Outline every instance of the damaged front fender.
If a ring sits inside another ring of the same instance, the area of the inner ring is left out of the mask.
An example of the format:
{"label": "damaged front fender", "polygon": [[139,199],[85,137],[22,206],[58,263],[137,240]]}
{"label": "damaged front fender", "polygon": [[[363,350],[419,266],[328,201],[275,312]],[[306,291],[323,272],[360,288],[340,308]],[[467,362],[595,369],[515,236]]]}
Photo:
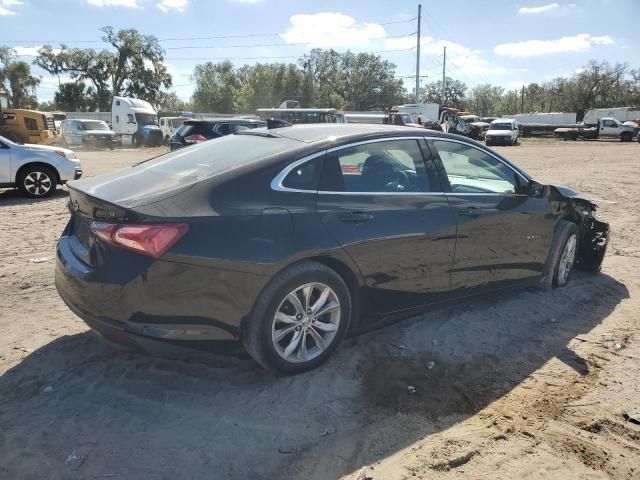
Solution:
{"label": "damaged front fender", "polygon": [[607,249],[610,237],[610,227],[608,223],[596,218],[595,214],[597,206],[589,197],[584,194],[563,186],[550,186],[552,197],[563,202],[566,206],[565,215],[566,219],[574,222],[578,225],[580,237],[576,265],[586,271],[596,272],[600,271]]}

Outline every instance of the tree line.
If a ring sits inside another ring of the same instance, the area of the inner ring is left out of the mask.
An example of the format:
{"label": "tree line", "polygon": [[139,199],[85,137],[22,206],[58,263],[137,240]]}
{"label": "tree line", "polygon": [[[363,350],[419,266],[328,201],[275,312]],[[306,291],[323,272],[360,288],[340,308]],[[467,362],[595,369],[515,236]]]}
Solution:
{"label": "tree line", "polygon": [[[34,91],[42,79],[32,74],[30,64],[16,59],[16,52],[9,47],[0,47],[0,88],[8,91],[12,106],[71,111],[109,111],[113,95],[131,96],[145,99],[163,111],[191,111],[227,113],[250,113],[261,107],[277,107],[284,99],[299,100],[302,106],[329,107],[360,111],[379,110],[398,104],[414,102],[415,96],[405,88],[403,78],[397,78],[395,65],[375,54],[315,49],[304,55],[295,63],[261,63],[237,67],[229,60],[195,65],[191,79],[194,89],[190,99],[182,99],[170,90],[173,80],[164,63],[166,53],[155,36],[142,34],[134,29],[115,30],[108,26],[101,29],[106,47],[101,50],[44,45],[32,63],[55,77],[69,77],[71,81],[59,82],[53,101],[39,104]],[[579,118],[589,108],[640,105],[640,69],[631,69],[628,64],[592,61],[573,75],[558,78],[542,83],[530,83],[517,90],[508,90],[492,84],[479,84],[470,89],[463,81],[447,77],[443,88],[442,81],[429,82],[421,87],[420,100],[455,107],[483,116],[533,112],[567,111],[577,113]]]}

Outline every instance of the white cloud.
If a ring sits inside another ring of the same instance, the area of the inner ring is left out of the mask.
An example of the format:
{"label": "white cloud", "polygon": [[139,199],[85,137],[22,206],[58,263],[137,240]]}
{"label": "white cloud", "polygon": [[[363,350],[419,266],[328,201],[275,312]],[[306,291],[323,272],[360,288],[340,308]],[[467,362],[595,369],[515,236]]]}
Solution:
{"label": "white cloud", "polygon": [[[421,56],[426,62],[430,59],[438,58],[440,65],[445,45],[447,49],[447,60],[448,66],[451,70],[458,71],[470,76],[475,75],[499,75],[511,72],[523,72],[527,69],[512,69],[494,65],[483,57],[482,51],[469,48],[461,44],[453,42],[441,40],[437,40],[428,36],[421,38]],[[392,50],[410,48],[416,46],[416,38],[412,36],[405,37],[386,39],[384,45],[384,50]]]}
{"label": "white cloud", "polygon": [[21,0],[0,0],[0,16],[9,16],[16,15],[17,12],[7,7],[14,7],[24,5],[24,2]]}
{"label": "white cloud", "polygon": [[175,10],[181,12],[185,10],[188,5],[188,0],[162,0],[155,5],[161,10],[166,13],[170,10]]}
{"label": "white cloud", "polygon": [[552,3],[544,5],[535,7],[521,7],[518,11],[519,14],[524,15],[531,15],[543,13],[551,11],[559,8],[559,3]]}
{"label": "white cloud", "polygon": [[[27,47],[21,46],[10,47],[15,51],[17,56],[38,56],[38,50],[43,47],[40,45],[38,46],[31,46]],[[59,53],[61,49],[55,48],[51,50],[55,53]]]}
{"label": "white cloud", "polygon": [[385,30],[381,25],[373,23],[357,23],[353,17],[336,12],[326,12],[310,15],[295,15],[290,18],[291,26],[281,37],[288,43],[308,43],[313,48],[334,48],[343,47],[354,48],[370,45],[370,41],[376,38],[384,37],[386,34]]}
{"label": "white cloud", "polygon": [[85,0],[88,4],[99,7],[104,7],[117,6],[131,8],[142,8],[138,2],[138,0]]}
{"label": "white cloud", "polygon": [[614,39],[609,36],[593,36],[589,34],[578,34],[578,35],[549,40],[531,40],[519,42],[501,44],[494,46],[494,51],[497,55],[514,57],[530,57],[548,54],[574,52],[580,52],[589,51],[593,45],[611,45],[615,43]]}

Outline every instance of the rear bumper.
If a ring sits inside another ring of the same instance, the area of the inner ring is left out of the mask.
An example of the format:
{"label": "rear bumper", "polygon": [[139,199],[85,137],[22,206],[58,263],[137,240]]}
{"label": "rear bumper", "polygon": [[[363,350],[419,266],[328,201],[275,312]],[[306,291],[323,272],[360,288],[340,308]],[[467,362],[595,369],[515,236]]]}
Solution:
{"label": "rear bumper", "polygon": [[75,237],[68,237],[65,232],[58,242],[55,282],[58,293],[71,310],[104,338],[114,343],[155,354],[178,353],[186,348],[219,353],[233,353],[239,350],[237,341],[240,323],[252,306],[252,295],[242,295],[248,280],[245,275],[241,276],[211,268],[187,265],[164,261],[154,261],[138,255],[119,251],[101,253],[110,256],[102,269],[95,269],[78,258],[73,252]]}

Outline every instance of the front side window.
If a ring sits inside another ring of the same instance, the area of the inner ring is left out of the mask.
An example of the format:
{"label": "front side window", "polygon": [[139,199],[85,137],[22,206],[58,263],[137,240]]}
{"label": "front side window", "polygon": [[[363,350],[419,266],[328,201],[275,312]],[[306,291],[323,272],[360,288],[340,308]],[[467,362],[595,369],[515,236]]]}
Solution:
{"label": "front side window", "polygon": [[135,118],[133,114],[127,114],[128,122],[131,123],[135,123]]}
{"label": "front side window", "polygon": [[481,150],[462,143],[438,140],[433,141],[450,183],[452,193],[491,193],[512,194],[519,193],[522,181],[517,173],[505,164]]}
{"label": "front side window", "polygon": [[213,133],[224,136],[229,134],[232,133],[231,129],[231,125],[227,124],[216,124],[213,129]]}
{"label": "front side window", "polygon": [[344,148],[328,153],[324,163],[323,173],[319,189],[324,191],[398,193],[423,192],[431,191],[425,168],[423,155],[417,140],[409,139],[399,139],[388,141],[380,141]]}

